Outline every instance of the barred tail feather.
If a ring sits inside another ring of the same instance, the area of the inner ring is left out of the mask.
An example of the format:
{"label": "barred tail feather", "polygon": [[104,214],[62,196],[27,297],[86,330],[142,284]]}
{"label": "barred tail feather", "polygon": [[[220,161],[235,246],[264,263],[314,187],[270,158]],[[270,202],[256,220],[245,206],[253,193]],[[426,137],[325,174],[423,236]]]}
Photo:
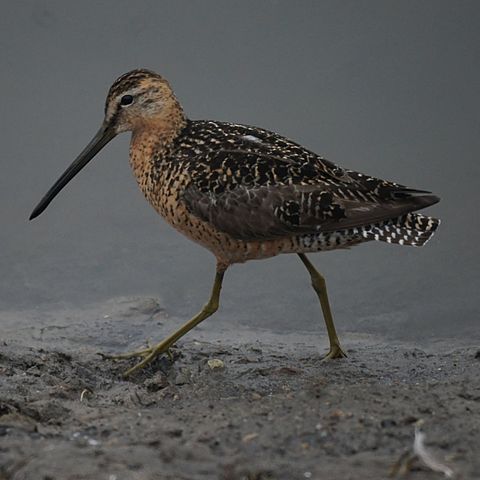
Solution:
{"label": "barred tail feather", "polygon": [[435,218],[416,213],[408,213],[406,215],[367,226],[362,229],[362,234],[365,239],[372,240],[383,241],[403,245],[422,246],[428,242],[440,224],[440,220]]}

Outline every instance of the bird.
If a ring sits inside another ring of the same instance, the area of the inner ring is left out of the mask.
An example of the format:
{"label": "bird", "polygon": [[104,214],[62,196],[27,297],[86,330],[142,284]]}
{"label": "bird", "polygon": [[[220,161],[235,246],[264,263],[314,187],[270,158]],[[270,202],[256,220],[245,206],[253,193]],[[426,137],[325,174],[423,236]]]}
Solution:
{"label": "bird", "polygon": [[202,309],[180,328],[156,344],[130,353],[108,356],[116,360],[136,358],[137,362],[124,373],[126,377],[142,369],[162,354],[170,354],[170,348],[189,331],[217,311],[225,272],[231,265],[283,254],[297,254],[310,276],[312,286],[319,300],[329,340],[329,348],[324,360],[346,357],[335,328],[325,279],[306,255],[310,253],[347,248],[369,241],[380,241],[398,245],[423,246],[437,229],[441,220],[415,212],[439,202],[439,197],[428,191],[416,189],[341,167],[286,137],[265,129],[247,125],[209,120],[192,120],[185,113],[168,81],[153,71],[141,68],[126,72],[111,85],[106,99],[104,119],[98,132],[42,198],[31,214],[30,220],[40,215],[63,188],[101,149],[120,133],[131,131],[129,159],[136,181],[147,200],[160,215],[178,231],[210,251],[216,259],[215,276],[209,299]]}

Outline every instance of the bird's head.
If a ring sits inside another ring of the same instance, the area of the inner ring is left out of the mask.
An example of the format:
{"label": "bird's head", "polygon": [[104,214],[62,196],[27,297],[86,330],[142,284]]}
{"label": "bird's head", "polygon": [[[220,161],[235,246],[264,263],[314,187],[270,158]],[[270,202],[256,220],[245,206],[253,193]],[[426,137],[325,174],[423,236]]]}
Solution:
{"label": "bird's head", "polygon": [[108,93],[105,105],[105,118],[104,123],[117,133],[128,131],[135,131],[147,127],[164,127],[169,124],[174,124],[182,118],[182,110],[169,84],[163,77],[156,73],[145,69],[137,69],[124,74],[113,83]]}
{"label": "bird's head", "polygon": [[135,134],[145,129],[154,130],[159,140],[167,141],[176,135],[184,124],[185,118],[181,107],[167,81],[161,76],[151,71],[144,69],[136,69],[121,76],[112,85],[108,93],[105,105],[105,117],[99,130],[90,142],[44,196],[31,214],[30,220],[41,214],[55,197],[72,178],[108,143],[118,134],[127,131],[131,131]]}

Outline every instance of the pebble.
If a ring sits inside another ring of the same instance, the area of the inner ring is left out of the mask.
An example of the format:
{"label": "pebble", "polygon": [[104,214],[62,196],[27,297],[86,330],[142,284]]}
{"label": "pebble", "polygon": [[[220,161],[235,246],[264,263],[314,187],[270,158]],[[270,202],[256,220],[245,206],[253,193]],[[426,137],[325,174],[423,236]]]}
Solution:
{"label": "pebble", "polygon": [[209,368],[212,370],[222,369],[225,368],[225,365],[223,361],[219,359],[209,359],[207,362]]}
{"label": "pebble", "polygon": [[242,438],[242,442],[245,443],[247,443],[254,439],[258,437],[260,435],[257,433],[250,433],[248,434],[247,434]]}

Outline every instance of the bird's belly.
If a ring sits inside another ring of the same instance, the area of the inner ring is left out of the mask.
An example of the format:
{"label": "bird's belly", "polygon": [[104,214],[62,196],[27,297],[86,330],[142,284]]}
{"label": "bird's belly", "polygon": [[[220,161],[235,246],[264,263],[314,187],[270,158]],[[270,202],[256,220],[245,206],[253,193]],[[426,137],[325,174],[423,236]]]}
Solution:
{"label": "bird's belly", "polygon": [[[203,246],[214,254],[218,262],[225,266],[237,263],[241,263],[250,260],[253,249],[249,242],[232,238],[231,236],[218,230],[208,223],[192,215],[181,202],[167,201],[158,206],[154,205],[154,207],[163,218],[178,231],[191,240]],[[271,256],[275,253],[272,253],[266,256]]]}

